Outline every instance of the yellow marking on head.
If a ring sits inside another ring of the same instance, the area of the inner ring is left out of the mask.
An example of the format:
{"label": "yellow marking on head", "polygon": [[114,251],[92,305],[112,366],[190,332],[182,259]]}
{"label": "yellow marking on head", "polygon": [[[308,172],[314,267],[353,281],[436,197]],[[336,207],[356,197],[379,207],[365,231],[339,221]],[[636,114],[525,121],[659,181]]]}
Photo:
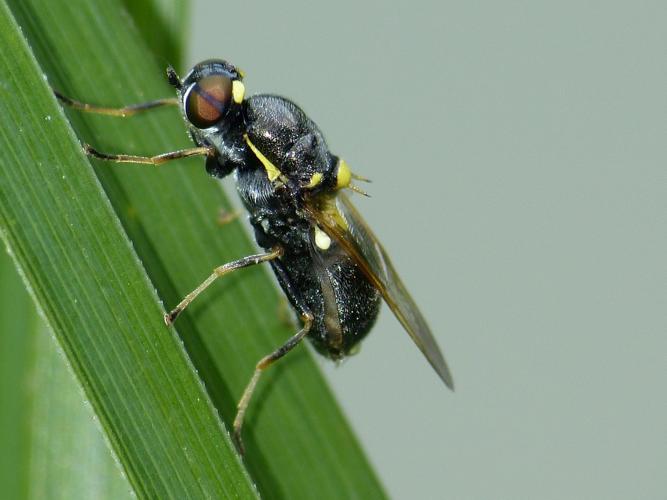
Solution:
{"label": "yellow marking on head", "polygon": [[331,240],[329,236],[317,226],[315,226],[315,243],[318,248],[322,250],[328,250],[331,244]]}
{"label": "yellow marking on head", "polygon": [[312,176],[308,184],[303,187],[310,189],[311,189],[317,186],[322,182],[323,178],[323,174],[319,172],[315,172]]}
{"label": "yellow marking on head", "polygon": [[272,181],[276,180],[281,175],[281,171],[266,158],[256,147],[250,140],[247,134],[244,134],[243,137],[245,141],[255,155],[260,161],[263,165],[267,173],[269,180]]}
{"label": "yellow marking on head", "polygon": [[236,70],[239,75],[241,78],[245,78],[245,71],[237,67],[236,66]]}
{"label": "yellow marking on head", "polygon": [[232,96],[235,103],[239,104],[243,101],[245,92],[245,88],[243,83],[239,80],[233,80],[232,85]]}
{"label": "yellow marking on head", "polygon": [[336,188],[339,189],[343,188],[348,187],[351,181],[352,175],[350,168],[344,160],[339,159],[337,172],[336,177]]}

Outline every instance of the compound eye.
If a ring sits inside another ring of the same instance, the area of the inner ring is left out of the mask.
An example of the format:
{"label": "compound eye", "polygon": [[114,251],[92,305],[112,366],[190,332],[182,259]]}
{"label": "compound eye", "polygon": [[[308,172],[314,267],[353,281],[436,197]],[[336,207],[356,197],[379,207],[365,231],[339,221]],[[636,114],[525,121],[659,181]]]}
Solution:
{"label": "compound eye", "polygon": [[196,127],[202,129],[210,127],[223,118],[230,104],[232,97],[232,79],[225,75],[216,74],[204,77],[190,87],[186,93],[184,100],[187,119]]}

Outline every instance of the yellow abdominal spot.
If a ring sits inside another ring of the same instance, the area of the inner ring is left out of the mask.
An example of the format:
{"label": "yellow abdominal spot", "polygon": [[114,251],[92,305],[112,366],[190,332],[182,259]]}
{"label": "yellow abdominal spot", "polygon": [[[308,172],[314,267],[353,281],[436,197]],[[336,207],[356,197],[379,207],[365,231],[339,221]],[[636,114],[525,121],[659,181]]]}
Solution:
{"label": "yellow abdominal spot", "polygon": [[315,243],[317,247],[323,250],[328,250],[331,244],[331,240],[329,236],[317,226],[315,226]]}
{"label": "yellow abdominal spot", "polygon": [[267,173],[269,180],[272,181],[276,180],[281,174],[281,171],[266,158],[257,148],[250,140],[247,134],[244,134],[243,137],[245,141],[255,155],[260,161],[264,167]]}

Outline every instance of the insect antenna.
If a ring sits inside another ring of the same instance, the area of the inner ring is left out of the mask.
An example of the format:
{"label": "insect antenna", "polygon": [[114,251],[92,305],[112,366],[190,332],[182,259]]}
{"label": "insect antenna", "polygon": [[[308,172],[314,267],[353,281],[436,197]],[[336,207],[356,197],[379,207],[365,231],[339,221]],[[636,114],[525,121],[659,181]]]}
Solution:
{"label": "insect antenna", "polygon": [[357,186],[353,184],[351,184],[347,187],[357,193],[369,198],[372,196]]}
{"label": "insect antenna", "polygon": [[361,182],[371,183],[372,181],[372,180],[362,176],[355,173],[351,173],[351,176],[352,178]]}

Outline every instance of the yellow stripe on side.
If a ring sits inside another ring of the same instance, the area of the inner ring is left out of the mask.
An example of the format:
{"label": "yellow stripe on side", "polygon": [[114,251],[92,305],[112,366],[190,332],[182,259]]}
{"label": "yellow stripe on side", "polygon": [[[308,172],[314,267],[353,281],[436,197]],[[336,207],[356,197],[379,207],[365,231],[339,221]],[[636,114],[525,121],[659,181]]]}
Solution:
{"label": "yellow stripe on side", "polygon": [[266,158],[257,148],[250,140],[247,134],[244,134],[243,137],[245,141],[255,155],[260,161],[264,167],[267,173],[269,180],[272,181],[276,180],[281,174],[281,171]]}

